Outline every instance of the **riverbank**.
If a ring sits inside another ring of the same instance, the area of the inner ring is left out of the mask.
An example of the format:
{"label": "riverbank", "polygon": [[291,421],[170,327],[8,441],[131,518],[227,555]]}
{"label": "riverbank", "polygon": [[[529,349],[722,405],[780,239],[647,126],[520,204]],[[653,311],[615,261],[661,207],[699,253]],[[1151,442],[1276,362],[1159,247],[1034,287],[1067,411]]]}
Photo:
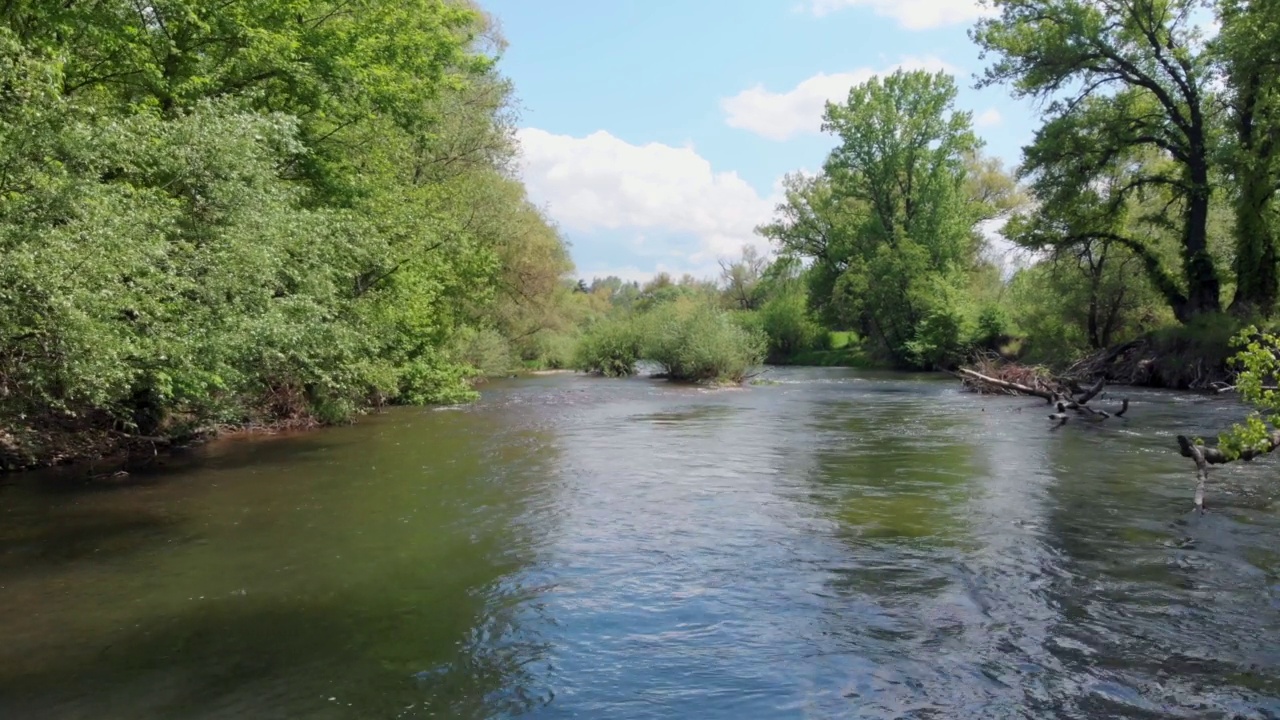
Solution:
{"label": "riverbank", "polygon": [[[35,423],[0,425],[0,475],[57,466],[84,465],[92,475],[98,466],[129,467],[140,461],[219,438],[297,431],[334,425],[309,416],[185,430],[171,435],[139,436],[113,430],[107,422],[95,425],[94,418],[48,419]],[[1090,355],[1066,369],[1070,376],[1105,377],[1109,384],[1175,390],[1202,391],[1231,384],[1233,375],[1228,364],[1232,351],[1230,340],[1238,329],[1228,324],[1202,324],[1159,331]],[[810,351],[787,358],[771,358],[769,364],[793,368],[811,367],[868,370],[887,370],[855,342],[832,349]],[[518,372],[510,377],[536,377],[575,374],[573,369],[542,369]]]}
{"label": "riverbank", "polygon": [[[111,429],[109,417],[50,417],[16,426],[0,424],[0,477],[58,467],[74,470],[77,466],[83,468],[85,476],[107,475],[122,470],[129,470],[150,462],[157,457],[173,455],[213,441],[224,441],[244,437],[289,435],[355,423],[362,417],[379,412],[380,408],[369,406],[342,421],[327,422],[310,415],[237,423],[227,423],[165,434],[142,436]],[[571,369],[541,369],[475,378],[472,385],[477,389],[495,380],[572,376],[580,373]],[[651,373],[643,377],[682,385],[695,385],[712,389],[740,387],[746,383],[689,381],[670,378],[660,373]]]}
{"label": "riverbank", "polygon": [[157,457],[172,455],[215,440],[231,440],[239,437],[268,436],[298,433],[339,424],[307,419],[284,419],[269,423],[258,422],[201,428],[171,435],[140,436],[82,423],[68,422],[61,424],[49,421],[33,426],[18,428],[0,428],[0,477],[43,469],[82,467],[87,476],[134,468]]}

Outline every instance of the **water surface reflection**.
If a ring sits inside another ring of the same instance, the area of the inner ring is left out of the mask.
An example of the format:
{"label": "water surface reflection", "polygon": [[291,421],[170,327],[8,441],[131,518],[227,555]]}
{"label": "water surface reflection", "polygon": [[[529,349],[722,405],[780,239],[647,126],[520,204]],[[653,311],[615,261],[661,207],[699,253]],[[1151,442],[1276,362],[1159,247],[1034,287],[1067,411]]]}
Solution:
{"label": "water surface reflection", "polygon": [[949,380],[829,370],[782,370],[775,386],[714,392],[644,380],[612,381],[564,375],[495,383],[479,404],[459,410],[401,410],[349,427],[272,442],[223,444],[203,450],[191,464],[103,491],[25,482],[0,492],[0,594],[9,613],[0,618],[0,717],[43,718],[793,717],[938,718],[1280,717],[1280,617],[1275,490],[1265,463],[1220,471],[1211,515],[1189,515],[1189,468],[1169,450],[1174,434],[1215,430],[1239,411],[1222,400],[1135,391],[1126,420],[1050,432],[1043,405],[1031,401],[961,395]]}

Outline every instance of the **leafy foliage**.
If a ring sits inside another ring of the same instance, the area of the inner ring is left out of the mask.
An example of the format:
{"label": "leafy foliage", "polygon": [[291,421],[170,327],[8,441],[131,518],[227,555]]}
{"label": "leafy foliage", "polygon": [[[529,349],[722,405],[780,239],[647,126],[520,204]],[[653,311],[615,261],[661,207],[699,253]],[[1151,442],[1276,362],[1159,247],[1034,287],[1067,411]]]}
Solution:
{"label": "leafy foliage", "polygon": [[575,364],[576,369],[612,377],[633,375],[641,359],[658,364],[669,379],[688,382],[711,381],[741,382],[764,360],[766,344],[765,335],[749,321],[740,321],[730,312],[705,299],[682,297],[658,304],[645,311],[623,313],[598,321],[585,332],[579,343]]}
{"label": "leafy foliage", "polygon": [[780,219],[760,230],[780,245],[783,253],[813,259],[809,278],[812,303],[822,319],[833,325],[856,328],[860,334],[877,342],[892,363],[908,367],[930,367],[952,361],[966,346],[971,319],[957,304],[977,263],[981,244],[976,226],[999,213],[999,206],[1013,191],[1012,181],[1001,181],[998,167],[978,159],[979,142],[972,132],[970,114],[954,110],[955,80],[944,74],[900,71],[852,88],[845,104],[827,106],[825,127],[840,139],[819,178],[790,177],[785,202],[778,209]]}
{"label": "leafy foliage", "polygon": [[588,329],[579,340],[574,363],[576,369],[611,377],[623,377],[635,374],[637,364],[642,357],[644,340],[641,329],[633,317],[616,317],[602,320]]}
{"label": "leafy foliage", "polygon": [[344,420],[372,404],[454,402],[475,396],[469,384],[478,373],[500,372],[543,351],[540,334],[571,331],[574,306],[561,278],[571,268],[563,241],[507,172],[514,153],[509,84],[493,71],[493,33],[484,17],[467,5],[433,1],[232,3],[188,2],[9,3],[0,14],[0,347],[0,431],[63,426],[168,436],[219,423]]}
{"label": "leafy foliage", "polygon": [[681,381],[720,381],[741,382],[764,360],[766,341],[762,335],[734,321],[727,312],[708,303],[683,300],[659,306],[641,320],[643,357],[661,365],[670,379]]}
{"label": "leafy foliage", "polygon": [[1239,350],[1232,360],[1240,369],[1236,381],[1241,399],[1255,409],[1242,423],[1235,425],[1219,437],[1219,447],[1230,459],[1238,458],[1244,451],[1252,449],[1265,453],[1271,449],[1270,437],[1275,427],[1280,426],[1280,392],[1275,385],[1280,376],[1280,337],[1251,326],[1237,335],[1232,344]]}

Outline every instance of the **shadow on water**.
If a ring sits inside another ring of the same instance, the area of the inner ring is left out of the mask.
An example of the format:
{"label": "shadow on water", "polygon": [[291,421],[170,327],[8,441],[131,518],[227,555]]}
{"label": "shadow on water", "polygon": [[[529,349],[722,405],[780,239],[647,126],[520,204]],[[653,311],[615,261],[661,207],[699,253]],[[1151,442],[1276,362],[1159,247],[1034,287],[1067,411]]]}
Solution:
{"label": "shadow on water", "polygon": [[557,527],[552,505],[557,437],[532,423],[475,414],[401,412],[353,427],[294,438],[280,453],[256,442],[209,447],[205,461],[150,475],[152,481],[111,492],[63,487],[51,493],[34,483],[8,489],[0,538],[0,589],[7,611],[0,619],[0,718],[353,718],[484,717],[518,714],[549,700],[550,690],[532,674],[543,652],[539,638],[522,627],[539,616],[536,583],[509,581],[537,561],[544,535]]}
{"label": "shadow on water", "polygon": [[161,513],[128,509],[116,510],[93,509],[85,511],[63,510],[51,513],[37,522],[9,523],[0,526],[0,574],[8,575],[18,572],[44,572],[49,566],[89,559],[102,560],[153,546],[158,542],[172,542],[183,533],[180,519]]}
{"label": "shadow on water", "polygon": [[[112,633],[105,644],[60,648],[56,659],[40,652],[0,668],[0,711],[6,717],[96,717],[109,716],[161,718],[426,717],[483,717],[495,712],[523,712],[551,698],[522,669],[539,656],[543,649],[507,629],[502,615],[485,606],[496,599],[485,593],[440,597],[432,605],[399,593],[383,594],[369,587],[310,598],[246,594],[192,601],[190,609],[147,622],[146,629]],[[429,582],[419,572],[416,581]]]}

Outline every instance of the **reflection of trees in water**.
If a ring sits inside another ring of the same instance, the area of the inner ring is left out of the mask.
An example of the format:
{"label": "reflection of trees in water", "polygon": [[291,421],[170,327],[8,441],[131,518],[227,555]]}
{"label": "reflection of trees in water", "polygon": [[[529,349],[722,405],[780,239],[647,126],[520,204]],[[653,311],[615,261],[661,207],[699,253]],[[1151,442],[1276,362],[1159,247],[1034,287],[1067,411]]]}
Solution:
{"label": "reflection of trees in water", "polygon": [[945,398],[929,405],[904,399],[885,405],[836,407],[821,428],[832,437],[811,477],[814,502],[838,522],[847,552],[833,573],[844,611],[824,615],[835,651],[865,658],[869,667],[851,677],[848,690],[860,695],[860,707],[889,716],[931,712],[958,717],[1025,712],[1043,693],[1044,679],[1029,660],[1040,653],[1037,639],[1058,615],[1042,591],[1051,557],[1033,535],[1044,514],[1043,438],[992,404],[989,412],[962,398]]}
{"label": "reflection of trees in water", "polygon": [[[108,504],[81,508],[77,527],[28,541],[45,549],[27,563],[0,563],[0,585],[8,585],[11,612],[0,623],[0,716],[50,718],[219,718],[484,717],[522,710],[545,700],[536,668],[544,653],[524,572],[537,561],[543,536],[556,530],[547,471],[558,462],[558,438],[544,427],[483,428],[452,413],[435,413],[404,423],[381,423],[334,431],[359,435],[360,442],[335,444],[298,465],[242,466],[234,462],[148,487],[146,497],[111,493]],[[39,618],[38,632],[23,632],[21,616]],[[63,561],[52,568],[42,559],[52,552]],[[83,552],[95,543],[113,554]]]}
{"label": "reflection of trees in water", "polygon": [[[0,683],[0,713],[6,717],[60,717],[183,718],[246,717],[263,718],[330,717],[474,717],[518,709],[541,699],[527,684],[522,668],[536,649],[506,639],[508,632],[495,633],[505,621],[488,613],[481,599],[416,608],[371,587],[316,599],[231,597],[192,603],[193,611],[149,623],[146,631],[120,635],[110,646],[37,666],[6,663]],[[418,712],[401,712],[412,704]]]}
{"label": "reflection of trees in water", "polygon": [[966,542],[969,527],[963,508],[974,474],[972,441],[964,437],[967,420],[926,405],[899,401],[893,403],[863,404],[853,401],[826,404],[810,428],[829,438],[814,449],[814,466],[810,476],[813,502],[840,525],[840,534],[853,543],[877,547],[885,543],[922,546],[949,545]]}

